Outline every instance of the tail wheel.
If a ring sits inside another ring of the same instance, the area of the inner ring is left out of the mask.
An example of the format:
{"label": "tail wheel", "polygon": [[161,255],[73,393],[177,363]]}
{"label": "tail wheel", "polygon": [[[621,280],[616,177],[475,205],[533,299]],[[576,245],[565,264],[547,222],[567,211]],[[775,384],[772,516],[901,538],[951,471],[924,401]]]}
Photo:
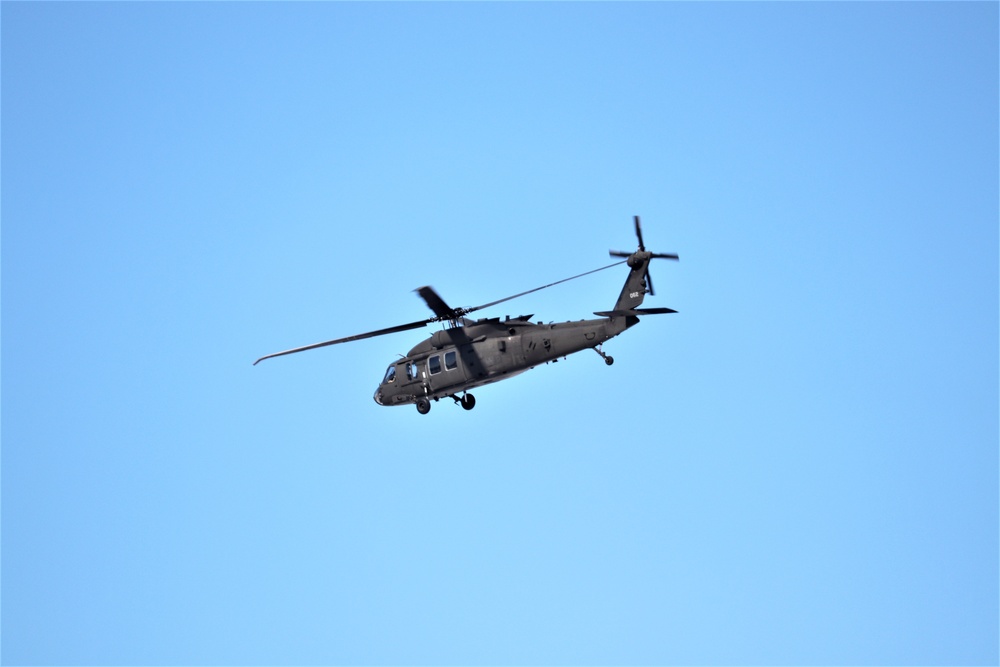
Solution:
{"label": "tail wheel", "polygon": [[429,401],[425,398],[417,399],[416,406],[417,411],[421,414],[426,414],[431,410],[431,405]]}
{"label": "tail wheel", "polygon": [[465,394],[460,401],[462,408],[466,410],[471,410],[475,407],[476,401],[475,397],[471,394]]}

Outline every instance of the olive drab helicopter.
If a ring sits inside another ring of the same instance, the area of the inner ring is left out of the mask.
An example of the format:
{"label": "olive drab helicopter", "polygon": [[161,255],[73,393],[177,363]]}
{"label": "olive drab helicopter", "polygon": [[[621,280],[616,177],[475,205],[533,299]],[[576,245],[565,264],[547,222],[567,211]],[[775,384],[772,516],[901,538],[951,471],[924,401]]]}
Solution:
{"label": "olive drab helicopter", "polygon": [[[476,405],[476,399],[468,390],[512,377],[538,366],[586,349],[594,350],[610,366],[614,360],[602,350],[602,344],[638,323],[640,316],[678,312],[669,308],[639,308],[647,294],[655,295],[648,267],[652,259],[679,259],[677,254],[651,253],[644,248],[639,217],[634,216],[638,247],[635,252],[610,251],[610,256],[624,258],[618,262],[472,308],[451,308],[429,285],[415,290],[434,313],[434,317],[418,321],[269,354],[255,361],[254,365],[265,359],[419,328],[434,322],[446,323],[446,327],[412,348],[408,354],[390,365],[374,395],[375,402],[381,406],[415,404],[418,413],[428,414],[432,402],[448,397],[468,411]],[[471,320],[465,315],[565,282],[617,266],[627,264],[630,272],[612,310],[594,312],[600,318],[549,324],[529,322],[532,315]]]}

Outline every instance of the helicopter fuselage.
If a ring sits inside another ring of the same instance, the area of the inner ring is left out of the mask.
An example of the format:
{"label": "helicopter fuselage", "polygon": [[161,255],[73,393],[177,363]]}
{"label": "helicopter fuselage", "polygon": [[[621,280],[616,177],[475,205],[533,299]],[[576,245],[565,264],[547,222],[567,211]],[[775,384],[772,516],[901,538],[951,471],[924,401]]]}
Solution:
{"label": "helicopter fuselage", "polygon": [[411,404],[449,397],[460,401],[458,394],[474,388],[508,378],[538,366],[586,349],[597,349],[601,344],[637,323],[640,318],[631,315],[547,324],[529,322],[529,315],[515,318],[490,318],[473,321],[463,320],[460,325],[439,331],[410,350],[407,356],[390,365],[374,396],[376,403],[386,406]]}

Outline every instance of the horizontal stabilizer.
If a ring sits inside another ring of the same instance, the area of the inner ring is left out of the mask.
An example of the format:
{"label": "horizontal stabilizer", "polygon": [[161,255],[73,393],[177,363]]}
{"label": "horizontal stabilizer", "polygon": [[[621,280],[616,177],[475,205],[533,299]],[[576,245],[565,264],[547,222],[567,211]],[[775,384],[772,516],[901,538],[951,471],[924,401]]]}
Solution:
{"label": "horizontal stabilizer", "polygon": [[638,308],[632,309],[594,312],[594,314],[603,317],[641,316],[645,315],[660,314],[677,313],[678,311],[668,308],[659,307],[661,308]]}

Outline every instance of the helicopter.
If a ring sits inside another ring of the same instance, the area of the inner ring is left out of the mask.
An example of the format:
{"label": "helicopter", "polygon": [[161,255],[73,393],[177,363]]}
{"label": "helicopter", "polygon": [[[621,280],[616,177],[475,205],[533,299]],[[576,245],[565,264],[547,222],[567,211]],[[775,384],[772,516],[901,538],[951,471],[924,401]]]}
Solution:
{"label": "helicopter", "polygon": [[[637,324],[641,316],[678,312],[669,308],[640,308],[646,295],[655,295],[648,267],[652,259],[680,259],[676,253],[653,253],[645,249],[639,216],[633,216],[638,247],[635,252],[609,251],[612,257],[625,258],[618,262],[478,306],[467,308],[449,306],[433,288],[425,286],[415,290],[435,315],[427,319],[295,348],[263,356],[254,362],[313,349],[416,329],[438,321],[447,325],[411,349],[407,355],[389,365],[373,397],[379,406],[415,405],[419,414],[428,414],[432,403],[448,397],[467,411],[475,408],[476,400],[469,390],[513,377],[538,366],[587,349],[594,350],[610,367],[615,360],[602,350],[603,343]],[[465,315],[556,285],[627,263],[630,272],[612,310],[593,312],[600,318],[547,324],[530,322],[533,315],[507,316],[502,322],[499,317],[470,320]]]}

